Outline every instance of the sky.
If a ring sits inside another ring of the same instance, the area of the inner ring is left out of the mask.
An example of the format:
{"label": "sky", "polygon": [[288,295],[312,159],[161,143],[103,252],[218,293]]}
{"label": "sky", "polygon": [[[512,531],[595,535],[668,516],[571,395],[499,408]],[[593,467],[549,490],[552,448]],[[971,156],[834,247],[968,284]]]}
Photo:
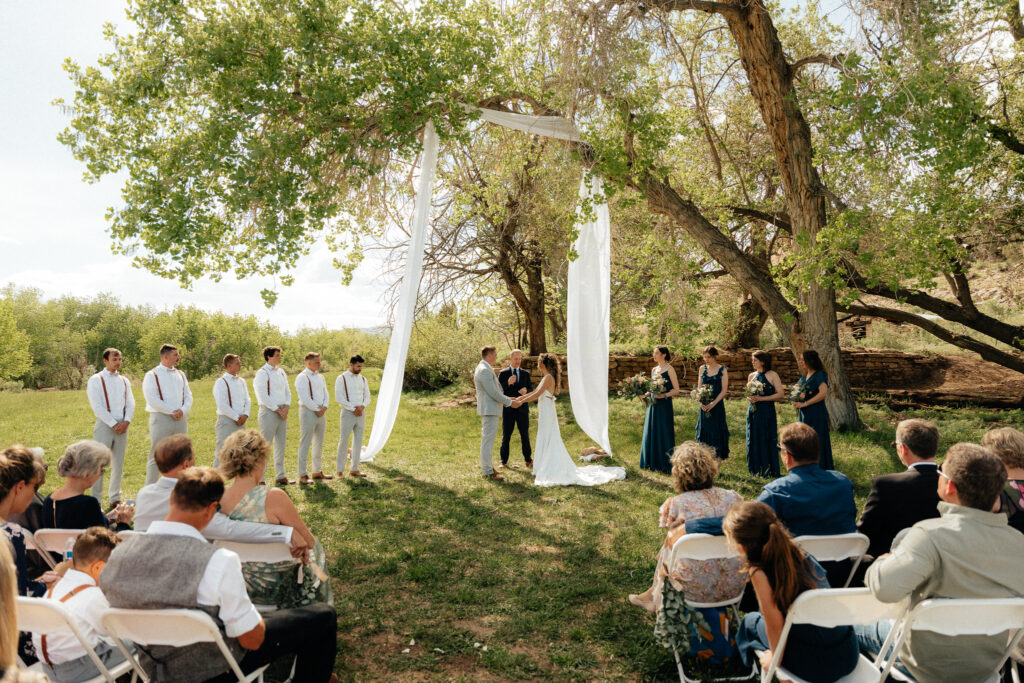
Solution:
{"label": "sky", "polygon": [[[111,253],[105,211],[120,204],[120,179],[111,176],[92,186],[81,181],[83,168],[55,138],[68,125],[68,118],[50,103],[58,97],[73,101],[73,86],[60,65],[68,56],[80,64],[92,64],[108,48],[102,36],[102,24],[108,21],[127,28],[123,0],[0,0],[0,197],[0,283],[39,288],[48,297],[71,295],[87,298],[106,291],[130,305],[149,304],[161,309],[190,304],[209,310],[257,315],[290,332],[302,327],[373,327],[386,323],[384,294],[387,283],[380,278],[381,262],[372,255],[357,269],[351,285],[343,286],[324,248],[301,260],[292,287],[276,287],[269,278],[240,281],[226,276],[219,284],[203,279],[186,291],[173,282],[132,267],[130,257]],[[273,309],[265,308],[259,291],[267,286],[281,292]],[[841,0],[824,0],[823,5],[835,11],[832,20],[842,23]],[[784,5],[795,6],[799,0],[782,0]]]}

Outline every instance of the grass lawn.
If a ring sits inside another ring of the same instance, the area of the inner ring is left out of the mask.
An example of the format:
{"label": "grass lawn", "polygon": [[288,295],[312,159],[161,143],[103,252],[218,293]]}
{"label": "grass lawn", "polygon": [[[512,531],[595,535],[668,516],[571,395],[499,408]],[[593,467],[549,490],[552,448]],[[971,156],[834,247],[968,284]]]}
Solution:
{"label": "grass lawn", "polygon": [[[657,526],[657,507],[671,492],[668,477],[636,469],[644,415],[639,403],[612,399],[610,432],[616,463],[627,466],[627,480],[595,488],[535,488],[513,440],[513,464],[503,485],[481,479],[478,465],[479,421],[472,406],[441,410],[435,405],[454,393],[405,395],[389,444],[373,465],[364,466],[369,478],[287,489],[329,555],[339,622],[338,671],[343,680],[500,680],[541,678],[555,680],[670,680],[676,675],[672,656],[652,642],[652,618],[626,602],[625,595],[648,587],[655,553],[664,536]],[[863,405],[861,414],[869,429],[857,434],[832,434],[837,467],[853,479],[859,506],[863,504],[872,476],[899,469],[891,448],[896,420],[917,415],[939,423],[943,449],[957,440],[976,440],[992,425],[1024,426],[1024,413],[941,408],[898,413],[881,405]],[[44,446],[51,465],[69,442],[91,437],[93,421],[84,392],[0,393],[0,442]],[[744,459],[744,405],[730,400],[727,410],[732,437],[732,457],[724,464],[719,482],[749,498],[757,495],[764,481],[747,474]],[[212,463],[215,415],[211,379],[191,384],[196,399],[189,427],[201,464]],[[137,415],[131,428],[124,488],[129,498],[143,483],[149,436],[140,386],[135,388]],[[590,444],[572,420],[567,396],[558,399],[563,435],[572,454]],[[675,401],[677,440],[693,436],[696,408],[688,399]],[[337,406],[331,406],[323,469],[331,472],[339,430]],[[299,426],[293,416],[288,434],[288,473],[294,477]],[[367,370],[375,400],[379,369]],[[796,418],[788,404],[780,416],[780,425]],[[44,493],[60,485],[53,467]]]}

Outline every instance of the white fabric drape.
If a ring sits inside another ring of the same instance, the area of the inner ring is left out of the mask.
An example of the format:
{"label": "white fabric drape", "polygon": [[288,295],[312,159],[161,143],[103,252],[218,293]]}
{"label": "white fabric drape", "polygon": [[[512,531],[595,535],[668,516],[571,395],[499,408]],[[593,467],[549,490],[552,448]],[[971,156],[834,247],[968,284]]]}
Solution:
{"label": "white fabric drape", "polygon": [[[598,198],[593,207],[595,219],[582,224],[575,248],[578,258],[569,264],[569,286],[567,312],[568,375],[572,408],[577,422],[586,434],[610,454],[611,450],[608,435],[608,359],[610,271],[610,224],[607,206],[603,199],[601,178],[594,177],[589,187],[585,178],[580,190],[581,199]],[[369,463],[387,442],[397,416],[412,324],[422,272],[422,264],[439,140],[431,122],[424,131],[424,149],[415,203],[415,211],[404,276],[395,313],[395,321],[377,400],[369,442],[360,460]],[[580,139],[572,122],[558,117],[524,115],[465,106],[467,110],[480,112],[482,120],[528,133],[572,141]]]}
{"label": "white fabric drape", "polygon": [[432,187],[438,153],[438,139],[432,122],[428,122],[424,130],[422,159],[415,202],[415,210],[403,279],[395,312],[395,319],[377,399],[372,428],[367,447],[362,453],[361,461],[370,463],[386,444],[394,425],[397,416],[412,325],[421,277],[426,234],[431,204]]}
{"label": "white fabric drape", "polygon": [[584,432],[611,455],[608,431],[608,356],[610,312],[610,221],[608,208],[603,196],[602,178],[594,176],[590,183],[584,176],[579,193],[581,203],[592,203],[593,218],[585,220],[579,227],[579,235],[574,246],[578,258],[569,262],[568,273],[567,322],[567,366],[571,405],[577,423]]}

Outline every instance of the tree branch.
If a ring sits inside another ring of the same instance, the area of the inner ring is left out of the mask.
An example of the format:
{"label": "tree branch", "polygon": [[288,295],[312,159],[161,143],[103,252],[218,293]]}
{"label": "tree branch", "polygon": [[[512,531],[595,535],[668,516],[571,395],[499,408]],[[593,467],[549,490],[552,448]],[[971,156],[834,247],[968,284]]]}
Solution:
{"label": "tree branch", "polygon": [[798,70],[804,66],[810,64],[822,64],[840,70],[845,70],[845,55],[828,55],[820,52],[819,54],[803,57],[796,60],[790,67],[794,76]]}
{"label": "tree branch", "polygon": [[733,206],[725,207],[736,215],[763,221],[764,222],[773,225],[777,228],[792,235],[792,227],[789,216],[786,212],[775,212],[769,213],[747,207]]}
{"label": "tree branch", "polygon": [[1018,138],[1014,132],[1006,128],[993,124],[989,124],[988,131],[992,138],[1014,153],[1024,155],[1024,143]]}
{"label": "tree branch", "polygon": [[[688,10],[692,9],[717,14],[739,16],[740,8],[732,3],[708,0],[643,0],[638,3],[642,9],[657,9],[667,12]],[[624,1],[617,0],[615,4],[628,4]]]}

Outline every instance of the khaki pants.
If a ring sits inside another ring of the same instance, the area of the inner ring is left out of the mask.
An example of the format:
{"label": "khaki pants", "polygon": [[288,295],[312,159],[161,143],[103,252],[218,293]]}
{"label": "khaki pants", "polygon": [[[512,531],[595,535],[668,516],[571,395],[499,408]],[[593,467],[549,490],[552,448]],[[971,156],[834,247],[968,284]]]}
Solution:
{"label": "khaki pants", "polygon": [[[119,501],[121,497],[121,486],[127,443],[127,431],[123,434],[118,434],[106,424],[97,419],[94,429],[93,439],[111,449],[112,455],[110,470],[110,485],[108,496],[111,503]],[[100,477],[91,489],[91,494],[99,500],[102,499],[104,475],[101,471]]]}
{"label": "khaki pants", "polygon": [[362,440],[364,432],[365,420],[365,413],[358,417],[351,411],[342,409],[341,416],[341,431],[336,460],[337,472],[344,472],[350,434],[353,435],[350,471],[359,471]]}
{"label": "khaki pants", "polygon": [[151,447],[148,459],[146,473],[146,485],[156,482],[161,476],[154,459],[155,446],[164,438],[176,434],[187,434],[188,415],[183,416],[179,421],[169,415],[161,413],[150,413],[149,424]]}
{"label": "khaki pants", "polygon": [[224,442],[231,434],[242,429],[235,421],[223,415],[218,415],[215,430],[216,443],[213,464],[214,469],[219,467],[219,454]]}
{"label": "khaki pants", "polygon": [[298,476],[308,476],[307,467],[307,460],[311,446],[313,451],[312,460],[312,467],[314,475],[322,472],[322,457],[323,443],[326,426],[326,413],[322,416],[317,416],[316,412],[300,406],[300,438],[298,456]]}
{"label": "khaki pants", "polygon": [[261,405],[258,415],[260,432],[268,442],[273,444],[275,472],[275,479],[279,480],[287,477],[284,464],[287,430],[287,420],[283,419],[275,412]]}

